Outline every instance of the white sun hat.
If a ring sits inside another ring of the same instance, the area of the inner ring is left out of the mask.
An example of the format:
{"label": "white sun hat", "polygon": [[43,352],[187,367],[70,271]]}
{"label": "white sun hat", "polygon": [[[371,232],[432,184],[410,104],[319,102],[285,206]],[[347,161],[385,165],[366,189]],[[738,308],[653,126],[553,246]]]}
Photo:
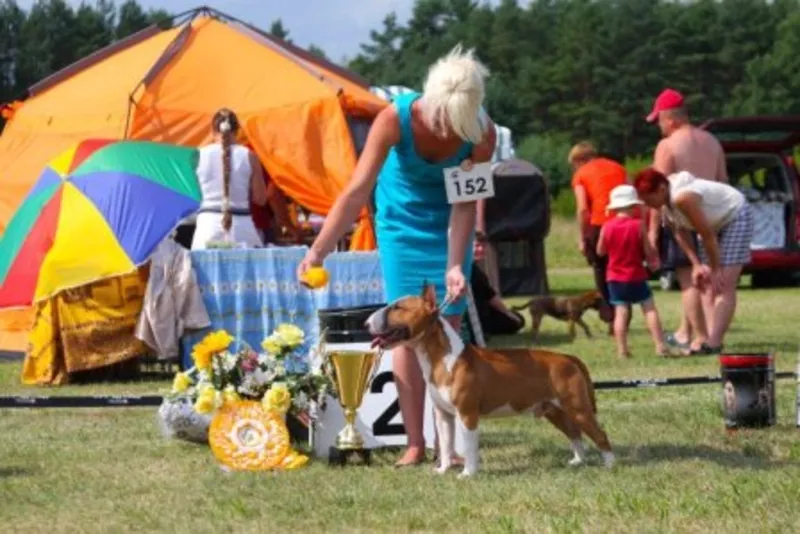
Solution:
{"label": "white sun hat", "polygon": [[631,185],[626,184],[615,187],[610,194],[610,200],[606,210],[607,211],[627,208],[638,205],[643,205],[643,203],[638,197],[637,190]]}

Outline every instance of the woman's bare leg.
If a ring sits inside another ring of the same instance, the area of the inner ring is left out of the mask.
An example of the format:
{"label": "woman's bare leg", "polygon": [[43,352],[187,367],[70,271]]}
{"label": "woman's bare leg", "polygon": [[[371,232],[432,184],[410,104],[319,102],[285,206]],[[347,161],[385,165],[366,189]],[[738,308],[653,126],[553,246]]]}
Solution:
{"label": "woman's bare leg", "polygon": [[425,385],[416,355],[413,350],[407,347],[398,347],[392,350],[392,357],[393,373],[403,422],[408,438],[408,445],[405,452],[398,461],[396,465],[400,466],[417,464],[423,461],[425,457],[425,444],[423,431],[425,390]]}
{"label": "woman's bare leg", "polygon": [[737,286],[740,273],[742,269],[741,265],[730,265],[721,268],[722,280],[722,289],[720,293],[715,295],[713,311],[713,328],[710,333],[708,345],[713,348],[720,347],[724,341],[724,337],[728,330],[731,324],[735,313],[737,301]]}

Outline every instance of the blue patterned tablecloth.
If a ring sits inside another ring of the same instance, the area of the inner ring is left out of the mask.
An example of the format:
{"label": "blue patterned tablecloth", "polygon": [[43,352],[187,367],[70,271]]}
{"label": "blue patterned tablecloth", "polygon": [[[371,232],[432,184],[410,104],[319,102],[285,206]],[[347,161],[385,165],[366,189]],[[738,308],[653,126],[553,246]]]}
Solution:
{"label": "blue patterned tablecloth", "polygon": [[316,345],[319,334],[317,310],[321,309],[379,304],[385,301],[381,272],[377,252],[346,252],[330,254],[324,265],[330,274],[330,282],[325,289],[314,291],[306,289],[296,281],[296,268],[306,253],[307,247],[289,247],[285,248],[209,250],[192,251],[191,256],[194,270],[211,322],[211,328],[185,335],[182,341],[182,364],[191,367],[191,348],[211,330],[224,329],[237,340],[237,344],[243,342],[257,349],[265,338],[282,322],[295,324],[306,332],[306,349]]}

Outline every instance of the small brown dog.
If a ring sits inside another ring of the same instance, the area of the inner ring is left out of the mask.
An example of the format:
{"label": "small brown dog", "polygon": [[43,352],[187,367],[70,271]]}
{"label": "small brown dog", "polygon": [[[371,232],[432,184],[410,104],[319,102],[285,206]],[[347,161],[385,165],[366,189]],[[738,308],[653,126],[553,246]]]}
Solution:
{"label": "small brown dog", "polygon": [[603,321],[607,323],[611,322],[613,316],[611,307],[607,304],[601,293],[595,290],[578,295],[566,296],[535,296],[526,304],[511,308],[515,311],[529,310],[532,321],[532,332],[535,342],[538,342],[541,322],[544,316],[549,316],[559,320],[568,322],[570,339],[574,341],[576,334],[576,324],[582,327],[588,338],[592,337],[590,330],[581,317],[590,308],[596,310]]}

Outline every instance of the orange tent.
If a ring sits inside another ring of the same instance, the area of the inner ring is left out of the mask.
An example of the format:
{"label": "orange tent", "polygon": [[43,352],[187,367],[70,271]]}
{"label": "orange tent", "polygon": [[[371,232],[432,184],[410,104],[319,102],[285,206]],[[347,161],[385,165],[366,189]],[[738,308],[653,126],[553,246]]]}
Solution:
{"label": "orange tent", "polygon": [[[347,118],[372,119],[387,103],[369,91],[369,84],[354,74],[266,34],[249,25],[208,8],[201,8],[167,30],[153,26],[71,65],[30,88],[28,99],[6,110],[10,118],[0,138],[0,234],[49,161],[76,142],[91,137],[144,139],[198,147],[209,140],[211,116],[220,107],[231,107],[240,117],[246,137],[278,186],[290,197],[316,214],[326,214],[354,170],[356,158]],[[374,235],[365,209],[352,241],[354,249],[375,249]],[[0,332],[8,323],[26,324],[19,316],[5,322],[0,315]]]}

